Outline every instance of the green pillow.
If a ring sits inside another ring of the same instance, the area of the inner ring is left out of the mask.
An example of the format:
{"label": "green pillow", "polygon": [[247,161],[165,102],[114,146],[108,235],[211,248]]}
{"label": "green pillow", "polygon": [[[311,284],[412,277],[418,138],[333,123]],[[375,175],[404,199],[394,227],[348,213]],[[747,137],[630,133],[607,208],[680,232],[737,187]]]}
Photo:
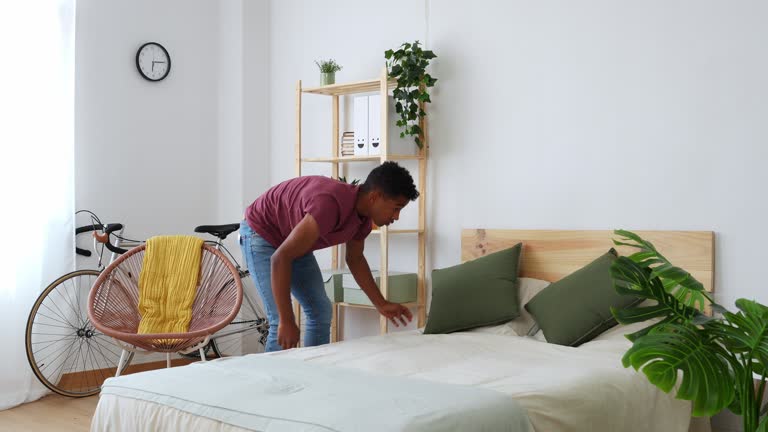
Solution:
{"label": "green pillow", "polygon": [[532,315],[543,332],[547,342],[569,346],[577,346],[589,341],[618,323],[610,312],[610,307],[623,308],[636,304],[640,299],[635,297],[618,294],[614,288],[610,268],[617,257],[616,251],[612,249],[591,263],[545,288],[525,305],[526,310]]}
{"label": "green pillow", "polygon": [[443,269],[437,269],[432,272],[432,297],[430,310],[424,334],[434,334],[447,333],[506,322],[519,316],[518,285],[518,273],[522,244],[520,243],[510,248],[481,257],[456,266]]}

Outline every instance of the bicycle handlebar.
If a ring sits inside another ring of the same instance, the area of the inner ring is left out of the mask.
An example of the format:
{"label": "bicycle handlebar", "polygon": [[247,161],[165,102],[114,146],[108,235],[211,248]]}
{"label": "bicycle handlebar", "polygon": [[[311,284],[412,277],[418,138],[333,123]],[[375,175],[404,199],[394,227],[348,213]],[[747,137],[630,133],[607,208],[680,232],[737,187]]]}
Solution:
{"label": "bicycle handlebar", "polygon": [[[98,241],[102,242],[109,251],[119,254],[127,253],[127,250],[111,244],[110,234],[116,231],[123,229],[123,225],[118,223],[114,224],[93,224],[76,228],[75,232],[76,235],[91,231],[104,230],[103,234],[94,233],[94,235]],[[92,252],[80,248],[76,248],[76,253],[86,256],[90,256]]]}

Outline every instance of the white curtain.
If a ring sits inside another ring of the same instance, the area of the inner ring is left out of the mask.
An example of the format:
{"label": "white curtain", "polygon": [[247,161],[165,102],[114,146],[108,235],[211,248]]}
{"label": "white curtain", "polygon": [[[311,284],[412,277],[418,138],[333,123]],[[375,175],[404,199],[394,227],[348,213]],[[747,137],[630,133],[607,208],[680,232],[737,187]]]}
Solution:
{"label": "white curtain", "polygon": [[0,346],[3,350],[0,365],[0,410],[39,398],[48,392],[37,380],[29,367],[25,352],[24,335],[28,313],[39,293],[57,276],[74,269],[74,94],[75,0],[16,0],[3,3],[0,7],[0,185],[2,204],[0,215],[0,231],[4,240],[0,252]]}

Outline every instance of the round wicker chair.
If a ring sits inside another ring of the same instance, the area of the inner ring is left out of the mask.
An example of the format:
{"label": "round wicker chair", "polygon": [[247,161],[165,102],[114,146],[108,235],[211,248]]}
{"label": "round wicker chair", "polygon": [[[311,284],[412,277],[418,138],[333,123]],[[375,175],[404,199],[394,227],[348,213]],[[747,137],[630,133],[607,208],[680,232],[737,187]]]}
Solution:
{"label": "round wicker chair", "polygon": [[206,244],[203,248],[197,289],[192,309],[192,314],[188,332],[182,333],[136,334],[142,317],[139,312],[139,292],[138,283],[143,261],[146,245],[135,247],[121,256],[105,269],[95,282],[89,294],[88,315],[94,327],[99,331],[119,341],[123,349],[116,376],[120,375],[127,352],[139,349],[149,352],[166,352],[170,368],[170,353],[175,352],[187,353],[199,349],[202,361],[206,359],[203,349],[212,335],[224,327],[234,319],[240,308],[243,296],[241,279],[235,267],[220,251]]}

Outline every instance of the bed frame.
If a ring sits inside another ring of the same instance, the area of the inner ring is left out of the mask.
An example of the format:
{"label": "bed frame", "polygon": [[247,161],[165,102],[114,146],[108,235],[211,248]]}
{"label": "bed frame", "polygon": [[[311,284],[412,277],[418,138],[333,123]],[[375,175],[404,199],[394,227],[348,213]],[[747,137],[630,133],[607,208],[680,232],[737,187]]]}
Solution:
{"label": "bed frame", "polygon": [[[620,239],[612,231],[584,230],[517,230],[487,229],[464,229],[461,238],[461,261],[468,261],[522,242],[523,248],[520,276],[534,278],[554,282],[586,265],[614,246],[612,239]],[[644,239],[651,242],[671,263],[687,271],[703,284],[706,291],[714,294],[714,233],[710,231],[634,231]],[[620,245],[616,250],[623,255],[631,253],[634,249]]]}

